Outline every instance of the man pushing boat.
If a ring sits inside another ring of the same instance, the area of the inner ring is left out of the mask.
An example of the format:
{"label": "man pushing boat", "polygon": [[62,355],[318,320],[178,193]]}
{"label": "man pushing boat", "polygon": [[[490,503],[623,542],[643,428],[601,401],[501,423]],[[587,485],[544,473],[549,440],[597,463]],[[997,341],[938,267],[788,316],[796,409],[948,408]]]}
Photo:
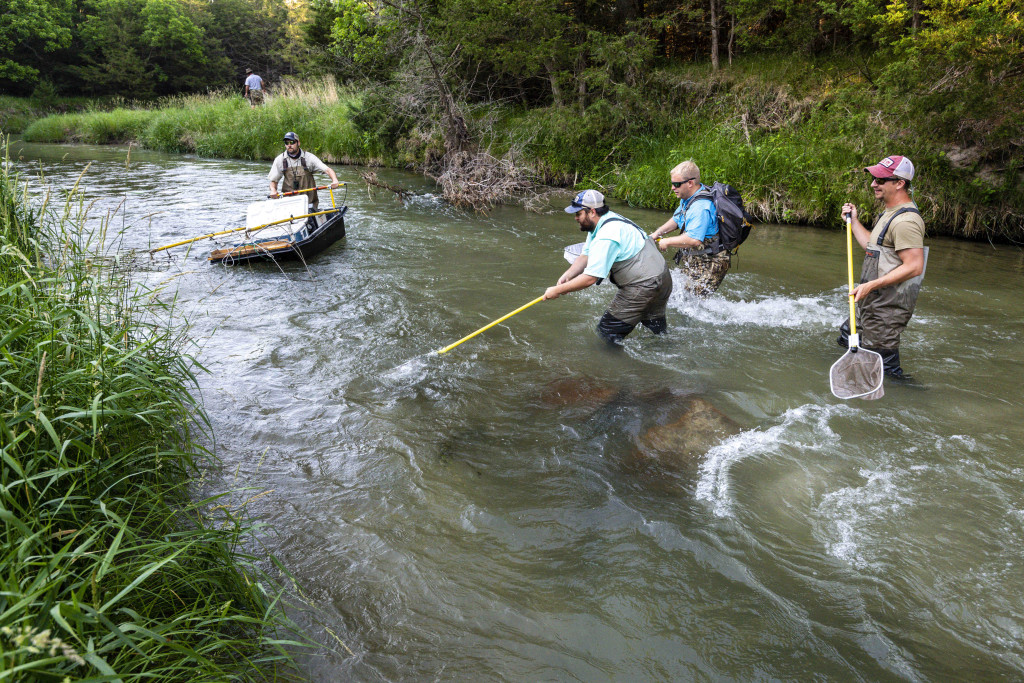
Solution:
{"label": "man pushing boat", "polygon": [[[281,153],[273,162],[268,178],[270,185],[270,197],[278,196],[278,182],[283,179],[281,193],[287,193],[302,190],[309,190],[317,187],[314,177],[314,172],[321,172],[329,176],[332,182],[332,189],[339,188],[339,182],[334,171],[313,154],[302,150],[299,138],[295,132],[287,132],[284,136],[286,151]],[[310,212],[316,212],[318,205],[318,193],[313,190],[308,193]]]}

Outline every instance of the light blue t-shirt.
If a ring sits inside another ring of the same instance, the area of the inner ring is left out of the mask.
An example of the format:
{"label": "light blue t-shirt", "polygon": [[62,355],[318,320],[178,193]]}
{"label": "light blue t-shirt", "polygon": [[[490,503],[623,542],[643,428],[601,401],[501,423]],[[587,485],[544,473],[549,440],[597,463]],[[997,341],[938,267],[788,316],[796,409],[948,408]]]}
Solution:
{"label": "light blue t-shirt", "polygon": [[581,253],[588,256],[588,262],[584,274],[601,279],[607,278],[613,264],[634,257],[643,247],[647,236],[645,232],[616,213],[610,211],[600,219],[596,228],[588,236]]}
{"label": "light blue t-shirt", "polygon": [[245,80],[244,85],[249,87],[250,91],[255,90],[262,90],[263,84],[262,78],[255,74],[250,74]]}
{"label": "light blue t-shirt", "polygon": [[698,192],[706,190],[706,186],[702,184],[698,191],[686,199],[681,200],[679,206],[673,215],[673,219],[679,228],[687,235],[693,239],[700,241],[718,234],[718,229],[716,211],[714,204],[711,200],[704,198],[694,200]]}

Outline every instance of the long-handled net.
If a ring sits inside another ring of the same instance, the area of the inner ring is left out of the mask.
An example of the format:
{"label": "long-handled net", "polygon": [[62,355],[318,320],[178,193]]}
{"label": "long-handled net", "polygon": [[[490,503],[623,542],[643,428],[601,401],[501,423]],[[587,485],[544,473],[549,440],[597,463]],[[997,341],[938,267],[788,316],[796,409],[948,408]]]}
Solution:
{"label": "long-handled net", "polygon": [[850,329],[847,352],[833,364],[830,370],[830,384],[832,392],[837,398],[846,399],[860,398],[870,400],[881,398],[884,394],[883,381],[884,374],[882,357],[878,353],[859,347],[859,336],[856,330],[856,316],[854,297],[851,217],[846,215],[849,286]]}

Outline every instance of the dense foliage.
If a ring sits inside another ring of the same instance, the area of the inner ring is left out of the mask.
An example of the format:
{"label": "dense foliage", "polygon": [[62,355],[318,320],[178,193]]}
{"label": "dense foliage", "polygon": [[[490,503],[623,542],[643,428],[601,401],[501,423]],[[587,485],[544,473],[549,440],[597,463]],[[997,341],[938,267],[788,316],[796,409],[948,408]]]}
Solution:
{"label": "dense foliage", "polygon": [[[734,163],[711,162],[712,168],[748,170],[772,149],[771,163],[786,154],[796,165],[838,163],[850,168],[899,151],[911,156],[937,185],[922,198],[945,233],[976,235],[1017,232],[1024,209],[1024,15],[1013,0],[739,0],[616,0],[297,0],[287,3],[245,0],[12,0],[19,11],[0,17],[0,86],[35,93],[37,102],[56,95],[119,96],[130,99],[239,87],[246,65],[265,77],[271,96],[283,93],[282,75],[331,76],[367,94],[344,121],[355,125],[365,144],[364,158],[399,159],[439,179],[477,173],[493,159],[527,168],[537,179],[564,184],[587,177],[634,201],[660,204],[637,190],[635,169],[651,166],[660,174],[680,157],[694,157],[701,165],[729,153]],[[817,186],[818,206],[793,209],[781,198],[764,217],[810,221],[828,213],[836,195]],[[656,167],[646,155],[656,148],[669,153]],[[213,147],[253,147],[244,141],[228,144],[226,132]],[[779,182],[763,175],[750,180],[767,186]],[[148,130],[147,137],[167,138],[169,131]]]}

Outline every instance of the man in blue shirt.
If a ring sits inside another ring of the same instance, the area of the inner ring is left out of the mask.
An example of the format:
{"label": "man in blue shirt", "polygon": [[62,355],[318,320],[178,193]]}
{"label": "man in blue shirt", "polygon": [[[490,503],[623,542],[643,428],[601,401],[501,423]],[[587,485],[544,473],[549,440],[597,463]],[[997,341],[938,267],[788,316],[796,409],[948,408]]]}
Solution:
{"label": "man in blue shirt", "polygon": [[675,258],[676,262],[688,277],[685,289],[704,299],[716,291],[724,278],[731,264],[730,253],[719,245],[719,232],[716,209],[708,188],[700,182],[700,171],[693,161],[685,161],[671,170],[670,177],[673,192],[681,201],[672,218],[652,233],[651,237],[656,239],[678,228],[680,235],[659,240],[658,247],[663,251],[672,246],[681,247]]}
{"label": "man in blue shirt", "polygon": [[666,307],[672,288],[672,281],[665,260],[643,230],[634,223],[613,212],[605,205],[604,196],[595,190],[585,190],[577,195],[565,212],[573,214],[582,231],[589,233],[581,254],[544,295],[547,300],[597,284],[607,277],[619,289],[611,304],[598,323],[598,333],[611,343],[619,342],[640,323],[658,335],[666,330]]}
{"label": "man in blue shirt", "polygon": [[246,78],[244,84],[244,97],[249,98],[251,109],[263,103],[264,99],[263,84],[262,78],[258,75],[254,73],[248,67],[246,70]]}

